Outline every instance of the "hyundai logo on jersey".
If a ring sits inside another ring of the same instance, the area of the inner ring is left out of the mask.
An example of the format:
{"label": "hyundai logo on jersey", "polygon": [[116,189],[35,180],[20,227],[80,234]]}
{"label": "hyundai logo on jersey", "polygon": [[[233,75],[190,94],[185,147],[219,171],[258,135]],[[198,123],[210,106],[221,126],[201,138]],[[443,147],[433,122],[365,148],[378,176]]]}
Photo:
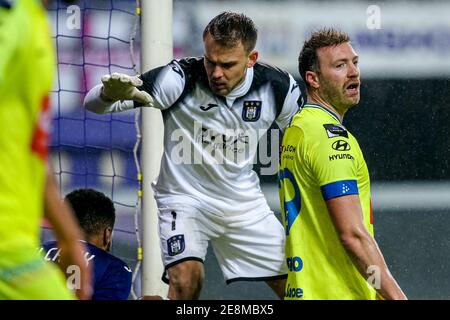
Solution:
{"label": "hyundai logo on jersey", "polygon": [[253,122],[257,121],[260,117],[261,111],[261,101],[244,101],[242,116],[243,120],[247,122]]}
{"label": "hyundai logo on jersey", "polygon": [[351,148],[349,143],[343,140],[337,140],[332,144],[332,148],[335,150],[340,151],[349,151]]}
{"label": "hyundai logo on jersey", "polygon": [[168,250],[168,252],[170,256],[174,256],[183,252],[185,248],[185,246],[184,235],[176,235],[174,236],[173,236],[167,240]]}

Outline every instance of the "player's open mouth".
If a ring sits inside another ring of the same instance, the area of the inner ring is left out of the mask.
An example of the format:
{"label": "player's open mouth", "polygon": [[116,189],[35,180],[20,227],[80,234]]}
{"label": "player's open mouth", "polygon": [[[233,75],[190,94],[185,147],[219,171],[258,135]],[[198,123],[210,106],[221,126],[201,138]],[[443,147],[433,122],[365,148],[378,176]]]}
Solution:
{"label": "player's open mouth", "polygon": [[349,84],[346,88],[346,92],[351,95],[358,94],[359,90],[360,83],[359,85],[359,83],[353,83]]}

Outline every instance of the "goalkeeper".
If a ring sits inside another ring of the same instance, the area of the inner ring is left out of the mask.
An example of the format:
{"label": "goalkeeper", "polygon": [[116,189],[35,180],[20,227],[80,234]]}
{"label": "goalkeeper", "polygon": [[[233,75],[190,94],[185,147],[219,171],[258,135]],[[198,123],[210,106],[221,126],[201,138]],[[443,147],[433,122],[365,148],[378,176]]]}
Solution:
{"label": "goalkeeper", "polygon": [[209,242],[211,242],[226,282],[243,281],[265,281],[279,297],[283,297],[287,271],[284,256],[284,234],[282,226],[270,209],[259,185],[259,180],[252,167],[258,141],[256,133],[265,132],[275,121],[283,130],[299,108],[300,90],[292,76],[274,67],[257,62],[259,52],[255,50],[257,31],[253,21],[244,15],[230,12],[224,12],[212,19],[205,29],[203,35],[205,53],[204,57],[175,60],[165,66],[148,71],[138,78],[117,74],[103,76],[103,84],[92,88],[84,100],[86,108],[97,113],[118,112],[142,106],[159,108],[163,112],[165,148],[159,176],[153,186],[158,207],[160,242],[165,268],[168,274],[169,299],[194,299],[199,297],[204,275],[203,263]]}
{"label": "goalkeeper", "polygon": [[81,285],[76,292],[79,298],[86,299],[90,297],[90,272],[84,262],[83,251],[84,245],[77,241],[80,237],[81,233],[69,208],[60,201],[58,190],[51,171],[47,165],[48,126],[51,118],[48,96],[53,80],[55,59],[45,11],[40,3],[34,0],[6,1],[0,0],[0,144],[1,151],[0,168],[0,299],[74,299],[74,294],[67,288],[63,274],[53,265],[44,261],[38,253],[40,225],[43,213],[52,225],[56,233],[59,245],[64,253],[61,258],[65,271],[69,265],[78,265],[78,272],[69,274],[77,277]]}

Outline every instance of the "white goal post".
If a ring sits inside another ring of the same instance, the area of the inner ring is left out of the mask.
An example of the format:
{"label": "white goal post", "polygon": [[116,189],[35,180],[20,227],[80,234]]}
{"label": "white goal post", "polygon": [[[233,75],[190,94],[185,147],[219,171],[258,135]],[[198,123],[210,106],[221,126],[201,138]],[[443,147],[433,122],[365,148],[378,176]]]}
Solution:
{"label": "white goal post", "polygon": [[[153,108],[143,108],[141,121],[142,139],[141,163],[142,167],[142,188],[143,192],[142,203],[143,256],[142,273],[142,295],[159,295],[167,298],[168,287],[161,280],[163,269],[157,225],[157,209],[151,184],[159,174],[160,162],[163,151],[163,139],[164,129],[161,112]],[[141,16],[141,72],[166,64],[173,59],[172,14],[172,0],[143,0],[141,4],[142,9]]]}

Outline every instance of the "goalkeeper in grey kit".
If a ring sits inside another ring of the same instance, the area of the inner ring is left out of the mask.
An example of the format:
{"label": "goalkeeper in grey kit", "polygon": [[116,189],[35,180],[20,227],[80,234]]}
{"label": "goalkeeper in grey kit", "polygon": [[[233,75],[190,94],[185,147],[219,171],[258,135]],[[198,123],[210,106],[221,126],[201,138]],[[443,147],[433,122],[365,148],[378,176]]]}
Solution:
{"label": "goalkeeper in grey kit", "polygon": [[[242,14],[224,12],[212,19],[203,32],[204,57],[175,60],[166,65],[149,71],[137,77],[120,74],[105,75],[102,79],[103,84],[93,87],[85,98],[85,107],[89,110],[98,113],[120,112],[137,107],[153,107],[162,110],[164,122],[164,150],[159,177],[153,184],[158,209],[160,242],[165,270],[163,279],[169,283],[168,299],[197,299],[200,294],[204,276],[203,263],[209,241],[213,248],[226,282],[264,280],[279,297],[283,298],[287,272],[284,255],[284,229],[270,209],[260,188],[258,176],[251,168],[258,141],[251,138],[256,131],[266,131],[275,121],[281,129],[285,128],[294,114],[298,111],[301,98],[299,87],[291,75],[272,66],[257,62],[258,53],[255,49],[257,30],[252,20]],[[202,162],[194,161],[192,155],[183,155],[183,161],[177,158],[180,141],[174,138],[173,132],[181,132],[183,143],[188,144],[190,150],[201,154]],[[230,150],[236,153],[230,157]]]}

